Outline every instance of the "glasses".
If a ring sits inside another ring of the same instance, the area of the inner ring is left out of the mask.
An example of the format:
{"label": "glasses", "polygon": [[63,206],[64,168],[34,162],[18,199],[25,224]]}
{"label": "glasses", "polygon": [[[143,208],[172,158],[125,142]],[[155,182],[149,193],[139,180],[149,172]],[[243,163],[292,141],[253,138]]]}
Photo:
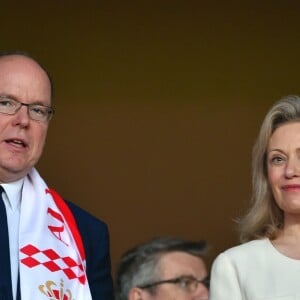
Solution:
{"label": "glasses", "polygon": [[177,285],[184,290],[190,293],[194,293],[196,290],[199,284],[203,284],[208,290],[210,281],[209,277],[207,277],[201,280],[198,279],[193,276],[181,276],[175,278],[164,280],[158,281],[151,283],[143,285],[138,286],[138,288],[145,289],[149,288],[163,284],[173,284]]}
{"label": "glasses", "polygon": [[14,99],[8,98],[10,97],[0,96],[0,113],[11,115],[15,114],[20,110],[21,106],[26,106],[28,109],[28,114],[31,119],[37,121],[44,122],[48,122],[52,117],[54,113],[54,109],[50,107],[38,104],[29,104],[23,103]]}

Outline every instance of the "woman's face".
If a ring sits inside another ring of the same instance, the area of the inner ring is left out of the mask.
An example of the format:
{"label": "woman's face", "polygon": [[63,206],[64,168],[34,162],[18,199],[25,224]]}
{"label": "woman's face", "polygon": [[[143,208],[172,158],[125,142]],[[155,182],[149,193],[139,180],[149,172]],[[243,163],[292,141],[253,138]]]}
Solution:
{"label": "woman's face", "polygon": [[277,128],[270,138],[267,150],[267,160],[268,180],[275,200],[277,204],[284,212],[285,216],[290,215],[300,215],[300,122],[294,122],[290,123],[287,123]]}

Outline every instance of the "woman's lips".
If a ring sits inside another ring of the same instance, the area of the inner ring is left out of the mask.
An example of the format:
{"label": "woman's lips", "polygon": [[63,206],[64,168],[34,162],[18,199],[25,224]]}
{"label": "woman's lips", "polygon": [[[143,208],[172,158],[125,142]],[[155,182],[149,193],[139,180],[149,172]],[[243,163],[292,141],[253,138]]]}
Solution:
{"label": "woman's lips", "polygon": [[285,191],[293,191],[300,190],[300,184],[288,184],[290,185],[286,185],[282,186],[282,189]]}

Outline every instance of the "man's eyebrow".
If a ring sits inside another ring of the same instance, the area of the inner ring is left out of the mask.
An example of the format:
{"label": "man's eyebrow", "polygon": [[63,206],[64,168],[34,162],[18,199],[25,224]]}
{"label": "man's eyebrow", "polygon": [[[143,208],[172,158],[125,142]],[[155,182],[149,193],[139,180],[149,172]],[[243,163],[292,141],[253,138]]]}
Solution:
{"label": "man's eyebrow", "polygon": [[[24,101],[17,99],[19,98],[11,94],[6,94],[6,93],[4,94],[0,94],[0,97],[3,97],[11,99],[16,101],[24,103],[22,102]],[[38,100],[31,103],[29,103],[27,104],[34,105],[39,105],[44,106],[51,107],[51,104],[46,104],[42,101],[40,100]]]}
{"label": "man's eyebrow", "polygon": [[5,97],[10,99],[17,100],[18,101],[16,96],[15,96],[11,94],[4,93],[0,93],[0,97]]}

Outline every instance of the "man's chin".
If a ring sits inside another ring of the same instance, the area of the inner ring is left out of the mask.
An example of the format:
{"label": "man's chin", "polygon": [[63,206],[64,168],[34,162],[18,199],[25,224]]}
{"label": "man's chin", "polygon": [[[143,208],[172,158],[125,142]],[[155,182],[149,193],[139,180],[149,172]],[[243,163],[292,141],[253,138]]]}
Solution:
{"label": "man's chin", "polygon": [[3,168],[5,167],[0,167],[0,182],[4,183],[13,182],[18,180],[26,176],[26,175],[29,171],[32,168],[30,167],[22,168],[14,166],[10,166],[10,167]]}

